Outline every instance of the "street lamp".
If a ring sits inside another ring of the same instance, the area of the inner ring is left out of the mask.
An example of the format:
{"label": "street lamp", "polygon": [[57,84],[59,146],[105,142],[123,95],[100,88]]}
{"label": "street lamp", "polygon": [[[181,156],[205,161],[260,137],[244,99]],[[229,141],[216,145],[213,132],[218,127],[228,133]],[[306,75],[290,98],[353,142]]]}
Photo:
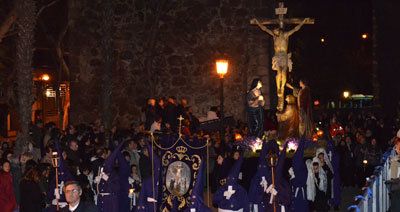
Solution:
{"label": "street lamp", "polygon": [[368,34],[367,33],[363,33],[361,36],[363,40],[364,38],[364,40],[368,38]]}
{"label": "street lamp", "polygon": [[220,59],[218,60],[216,60],[216,70],[218,74],[220,77],[220,117],[221,130],[220,134],[221,138],[221,141],[224,141],[224,120],[224,96],[223,92],[224,76],[227,72],[229,63],[228,60]]}
{"label": "street lamp", "polygon": [[[347,102],[350,96],[350,92],[349,91],[345,91],[343,92],[344,102],[344,107],[348,107],[347,106],[346,104],[349,102]],[[339,108],[340,108],[342,107],[342,103],[341,105],[342,101],[340,99],[339,101]],[[351,105],[351,101],[350,103],[350,107],[352,107]]]}
{"label": "street lamp", "polygon": [[222,60],[217,60],[216,62],[216,66],[217,72],[220,76],[220,78],[224,78],[224,76],[227,72],[228,71],[228,67],[229,63],[228,60],[226,60],[220,59]]}
{"label": "street lamp", "polygon": [[349,91],[345,91],[343,92],[343,96],[345,99],[349,98],[350,94],[350,92]]}
{"label": "street lamp", "polygon": [[41,76],[41,80],[44,81],[49,81],[50,80],[50,76],[48,74],[44,74]]}

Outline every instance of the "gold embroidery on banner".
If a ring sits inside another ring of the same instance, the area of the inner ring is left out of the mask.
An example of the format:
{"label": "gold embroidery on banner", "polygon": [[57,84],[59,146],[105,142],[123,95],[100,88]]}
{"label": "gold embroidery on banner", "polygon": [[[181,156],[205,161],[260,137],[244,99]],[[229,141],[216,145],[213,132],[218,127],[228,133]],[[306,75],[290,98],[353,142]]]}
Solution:
{"label": "gold embroidery on banner", "polygon": [[178,209],[180,210],[186,207],[190,201],[194,186],[196,181],[202,179],[198,179],[198,171],[200,167],[202,160],[199,155],[188,155],[187,152],[188,151],[187,147],[179,146],[175,148],[177,152],[175,153],[168,151],[165,152],[162,158],[162,165],[168,170],[170,164],[176,161],[180,161],[188,165],[191,163],[192,164],[191,169],[192,169],[190,175],[193,175],[189,184],[191,187],[185,194],[181,194],[174,192],[175,193],[166,192],[168,191],[166,179],[166,172],[165,175],[165,181],[163,187],[163,197],[164,203],[166,200],[167,206],[161,211],[165,212],[170,211],[166,208],[173,208],[173,202],[175,198],[178,202]]}

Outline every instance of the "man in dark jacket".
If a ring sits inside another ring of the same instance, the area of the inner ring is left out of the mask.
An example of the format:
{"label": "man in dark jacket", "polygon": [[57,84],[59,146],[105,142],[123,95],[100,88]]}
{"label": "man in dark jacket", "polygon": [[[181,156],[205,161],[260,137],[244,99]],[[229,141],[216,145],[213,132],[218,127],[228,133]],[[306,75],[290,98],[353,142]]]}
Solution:
{"label": "man in dark jacket", "polygon": [[68,207],[61,208],[61,212],[96,212],[98,211],[96,207],[93,203],[83,202],[80,198],[82,194],[82,190],[78,182],[76,181],[68,181],[65,185],[64,187],[64,191],[67,203],[68,203]]}
{"label": "man in dark jacket", "polygon": [[176,103],[176,98],[174,97],[170,97],[169,96],[168,101],[165,111],[166,111],[166,118],[165,123],[170,125],[170,126],[173,131],[175,131],[178,125],[178,119],[177,121],[178,115],[178,109]]}
{"label": "man in dark jacket", "polygon": [[148,130],[150,129],[151,125],[155,120],[157,116],[156,107],[156,102],[154,98],[149,98],[151,99],[148,99],[146,108],[145,109],[145,114],[146,120],[145,125],[145,129]]}

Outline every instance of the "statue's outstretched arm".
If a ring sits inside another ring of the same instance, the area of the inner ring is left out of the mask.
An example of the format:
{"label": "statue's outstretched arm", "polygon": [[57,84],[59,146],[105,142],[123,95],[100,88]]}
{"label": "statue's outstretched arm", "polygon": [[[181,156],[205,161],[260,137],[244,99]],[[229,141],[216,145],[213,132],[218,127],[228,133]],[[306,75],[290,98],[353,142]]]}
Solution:
{"label": "statue's outstretched arm", "polygon": [[293,34],[295,32],[299,30],[300,30],[300,29],[305,23],[305,22],[309,20],[309,18],[305,18],[302,22],[302,23],[299,24],[291,30],[286,33],[287,36],[289,36]]}
{"label": "statue's outstretched arm", "polygon": [[287,83],[285,84],[286,86],[287,87],[293,90],[294,88],[291,84]]}
{"label": "statue's outstretched arm", "polygon": [[257,24],[260,28],[262,30],[265,32],[266,32],[272,36],[274,36],[274,33],[269,29],[263,25],[256,19],[255,18],[251,20],[251,23],[253,23]]}

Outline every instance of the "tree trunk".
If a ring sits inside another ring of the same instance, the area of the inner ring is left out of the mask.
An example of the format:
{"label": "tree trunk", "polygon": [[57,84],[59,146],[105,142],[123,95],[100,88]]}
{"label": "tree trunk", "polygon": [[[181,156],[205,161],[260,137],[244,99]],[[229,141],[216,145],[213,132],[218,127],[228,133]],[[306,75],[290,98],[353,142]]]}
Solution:
{"label": "tree trunk", "polygon": [[106,132],[106,139],[108,139],[108,133],[111,128],[112,120],[112,112],[111,108],[112,96],[112,87],[113,89],[112,80],[112,73],[114,65],[114,61],[113,34],[113,19],[114,21],[113,1],[107,0],[103,0],[102,25],[102,35],[101,46],[102,54],[104,62],[102,70],[102,80],[101,107],[102,121],[104,125]]}
{"label": "tree trunk", "polygon": [[25,147],[29,140],[29,125],[31,122],[31,106],[33,101],[32,94],[32,85],[33,81],[32,76],[32,61],[34,49],[34,40],[35,34],[34,32],[36,24],[36,6],[34,0],[18,0],[17,4],[17,13],[21,15],[17,18],[18,34],[16,42],[16,63],[17,81],[18,85],[17,88],[18,102],[19,120],[21,129],[18,134],[18,138],[16,142],[16,152],[19,153],[23,151],[23,147]]}

